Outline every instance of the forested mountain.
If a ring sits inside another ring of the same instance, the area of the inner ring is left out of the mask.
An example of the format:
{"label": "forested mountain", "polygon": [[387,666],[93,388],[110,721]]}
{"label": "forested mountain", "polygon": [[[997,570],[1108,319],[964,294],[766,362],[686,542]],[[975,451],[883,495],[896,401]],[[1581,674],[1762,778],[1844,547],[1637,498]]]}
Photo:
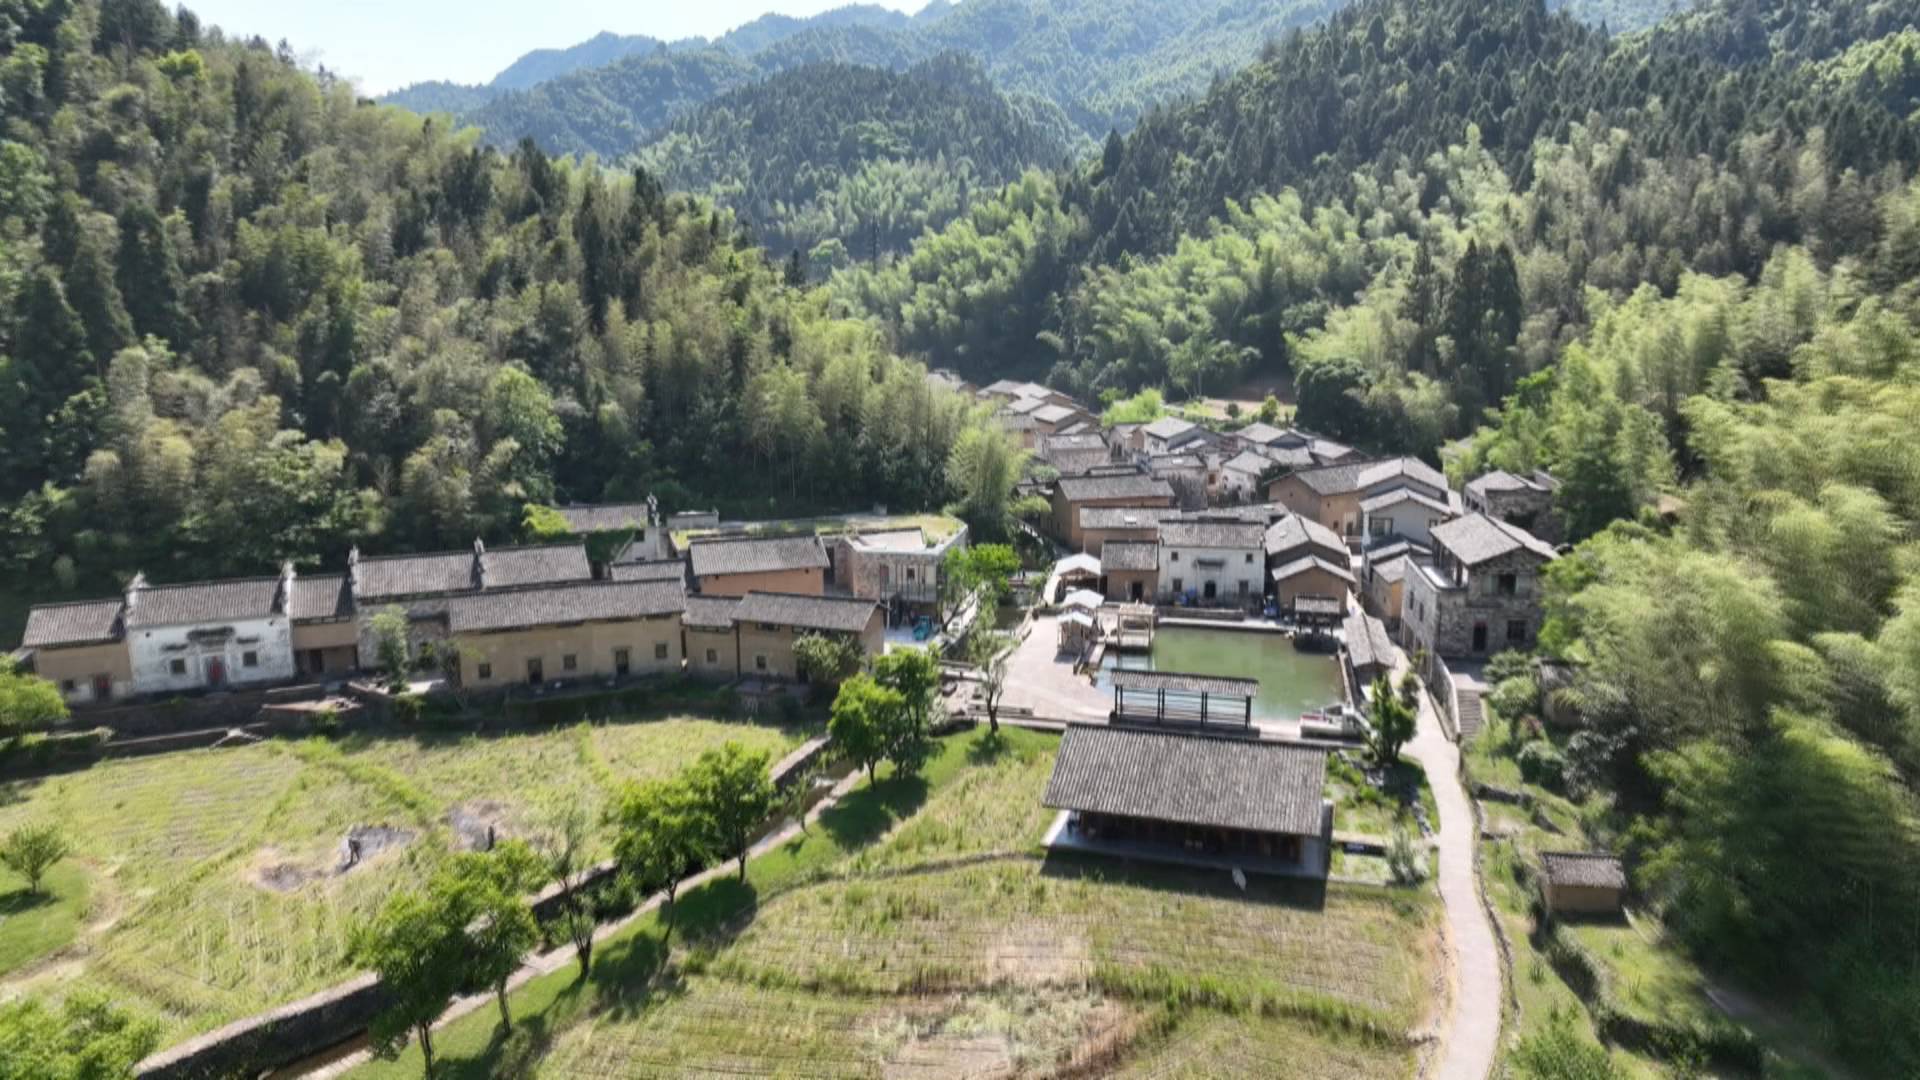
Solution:
{"label": "forested mountain", "polygon": [[822,269],[903,249],[925,229],[941,227],[966,208],[976,191],[989,195],[1031,167],[1054,167],[1067,160],[1080,135],[1051,103],[1031,99],[1016,103],[999,93],[974,59],[952,53],[898,73],[840,64],[812,64],[733,91],[680,116],[642,150],[637,160],[671,189],[708,193],[737,213],[766,247],[775,252],[800,251]]}
{"label": "forested mountain", "polygon": [[[1909,115],[1888,108],[1880,88],[1783,55],[1734,66],[1705,48],[1710,20],[1615,39],[1533,2],[1419,4],[1381,1],[1362,4],[1269,49],[1267,59],[1189,105],[1157,112],[1082,168],[1028,181],[917,246],[895,265],[842,275],[840,295],[892,324],[902,345],[938,364],[990,377],[1006,369],[1050,371],[1070,389],[1171,383],[1191,393],[1259,369],[1298,377],[1310,420],[1339,434],[1427,451],[1465,432],[1528,371],[1543,366],[1583,323],[1588,286],[1622,291],[1649,279],[1671,289],[1684,269],[1756,276],[1776,244],[1804,242],[1843,252],[1872,242],[1871,199],[1898,185],[1920,146]],[[1904,16],[1873,5],[1889,25]]]}
{"label": "forested mountain", "polygon": [[[419,112],[443,111],[459,114],[476,109],[506,92],[527,89],[577,71],[607,66],[631,57],[647,58],[663,52],[699,52],[714,49],[747,58],[810,28],[835,29],[870,27],[892,30],[907,27],[913,17],[873,4],[851,4],[806,18],[767,13],[715,39],[689,38],[669,42],[646,35],[619,35],[604,31],[575,46],[534,50],[518,58],[484,85],[462,85],[439,80],[417,83],[383,96],[380,100]],[[945,8],[937,3],[923,10],[922,17],[937,17]],[[507,143],[517,140],[517,135],[502,136]]]}
{"label": "forested mountain", "polygon": [[655,492],[668,504],[937,506],[966,490],[948,485],[949,450],[980,432],[967,402],[928,388],[921,371],[884,353],[870,324],[826,315],[823,297],[788,287],[759,250],[743,246],[729,217],[666,191],[645,171],[616,177],[522,148],[506,156],[400,110],[364,106],[344,84],[324,84],[263,45],[231,42],[150,0],[0,8],[7,124],[0,154],[0,392],[0,571],[8,593],[109,592],[139,567],[157,579],[269,572],[281,559],[336,565],[353,541],[383,550],[452,546],[514,534],[525,501],[627,499]]}
{"label": "forested mountain", "polygon": [[1263,41],[1338,10],[1347,0],[968,0],[956,5],[931,7],[903,26],[876,19],[817,17],[785,34],[753,30],[767,19],[726,36],[707,49],[673,47],[574,72],[519,92],[487,91],[485,97],[443,84],[424,84],[390,95],[388,102],[410,106],[447,106],[503,147],[529,135],[551,153],[596,153],[611,161],[633,151],[643,136],[679,111],[759,77],[824,61],[901,70],[952,51],[975,56],[1002,91],[1047,99],[1064,111],[1092,139],[1130,126],[1154,103],[1198,92],[1212,79],[1252,60]]}

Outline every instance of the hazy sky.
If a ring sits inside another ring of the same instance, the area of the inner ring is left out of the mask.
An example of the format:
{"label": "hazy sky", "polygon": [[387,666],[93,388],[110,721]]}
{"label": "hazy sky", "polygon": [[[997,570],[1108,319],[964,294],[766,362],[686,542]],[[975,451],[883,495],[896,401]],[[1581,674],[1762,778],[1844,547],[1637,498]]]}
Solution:
{"label": "hazy sky", "polygon": [[[288,41],[308,63],[323,63],[331,70],[358,80],[363,93],[378,94],[419,80],[444,79],[465,83],[485,82],[523,53],[536,48],[570,46],[605,30],[620,34],[646,34],[669,40],[691,36],[715,36],[768,12],[805,16],[847,4],[847,0],[494,0],[186,0],[203,22],[219,25],[230,34]],[[917,11],[927,0],[866,0],[903,11]]]}

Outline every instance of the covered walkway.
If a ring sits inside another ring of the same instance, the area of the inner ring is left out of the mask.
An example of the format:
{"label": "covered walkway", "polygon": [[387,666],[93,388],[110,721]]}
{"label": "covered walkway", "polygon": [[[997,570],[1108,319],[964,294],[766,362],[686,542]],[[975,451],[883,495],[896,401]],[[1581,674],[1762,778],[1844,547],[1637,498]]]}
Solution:
{"label": "covered walkway", "polygon": [[1229,723],[1252,728],[1252,705],[1259,692],[1258,680],[1191,674],[1121,669],[1112,673],[1113,709],[1110,718],[1113,722],[1194,724]]}

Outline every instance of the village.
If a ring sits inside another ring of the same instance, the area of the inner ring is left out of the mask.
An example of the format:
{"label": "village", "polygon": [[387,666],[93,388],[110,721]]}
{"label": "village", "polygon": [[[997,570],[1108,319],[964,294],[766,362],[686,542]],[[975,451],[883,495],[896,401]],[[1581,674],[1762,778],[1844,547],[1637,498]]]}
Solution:
{"label": "village", "polygon": [[[1310,433],[1260,422],[1220,429],[1177,417],[1106,427],[1080,402],[1036,384],[1005,382],[967,388],[1032,457],[1020,489],[1045,501],[1021,547],[1029,556],[998,607],[942,586],[971,540],[965,524],[942,514],[892,515],[881,509],[799,521],[725,521],[712,511],[665,511],[655,502],[542,509],[542,542],[425,554],[346,553],[338,570],[164,585],[139,576],[110,598],[33,607],[15,660],[57,686],[79,725],[166,708],[186,728],[200,708],[242,700],[296,715],[391,714],[398,699],[561,703],[680,681],[720,688],[763,717],[798,708],[825,678],[806,666],[806,640],[842,641],[869,664],[900,649],[932,649],[940,663],[940,722],[1058,734],[1047,781],[1031,809],[1047,823],[1030,841],[1049,852],[1288,881],[1436,881],[1455,947],[1493,948],[1475,890],[1471,834],[1441,824],[1468,811],[1451,763],[1481,723],[1482,668],[1497,653],[1531,650],[1541,630],[1542,573],[1553,560],[1550,475],[1486,474],[1455,490],[1441,472],[1414,458],[1377,457]],[[1570,849],[1541,857],[1548,902],[1572,913],[1618,911],[1624,884],[1613,856]],[[1382,760],[1376,722],[1383,694],[1418,722],[1390,740],[1424,764],[1396,814],[1380,817],[1351,763]],[[1498,1011],[1498,972],[1456,973],[1446,1054],[1470,1074],[1492,1052],[1482,1010]],[[961,650],[979,622],[998,655]]]}

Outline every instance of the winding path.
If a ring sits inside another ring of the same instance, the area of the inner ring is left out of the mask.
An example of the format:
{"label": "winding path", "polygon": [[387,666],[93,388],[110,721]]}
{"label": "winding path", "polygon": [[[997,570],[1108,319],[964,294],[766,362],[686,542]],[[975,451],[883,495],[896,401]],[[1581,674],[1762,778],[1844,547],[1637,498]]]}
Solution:
{"label": "winding path", "polygon": [[1438,840],[1438,887],[1445,907],[1451,994],[1450,1009],[1439,1033],[1440,1046],[1435,1065],[1425,1073],[1432,1080],[1483,1080],[1491,1074],[1502,1022],[1502,966],[1494,932],[1481,899],[1475,865],[1476,827],[1474,813],[1459,775],[1459,748],[1447,735],[1430,694],[1422,694],[1417,733],[1405,751],[1423,764],[1438,806],[1440,821]]}

